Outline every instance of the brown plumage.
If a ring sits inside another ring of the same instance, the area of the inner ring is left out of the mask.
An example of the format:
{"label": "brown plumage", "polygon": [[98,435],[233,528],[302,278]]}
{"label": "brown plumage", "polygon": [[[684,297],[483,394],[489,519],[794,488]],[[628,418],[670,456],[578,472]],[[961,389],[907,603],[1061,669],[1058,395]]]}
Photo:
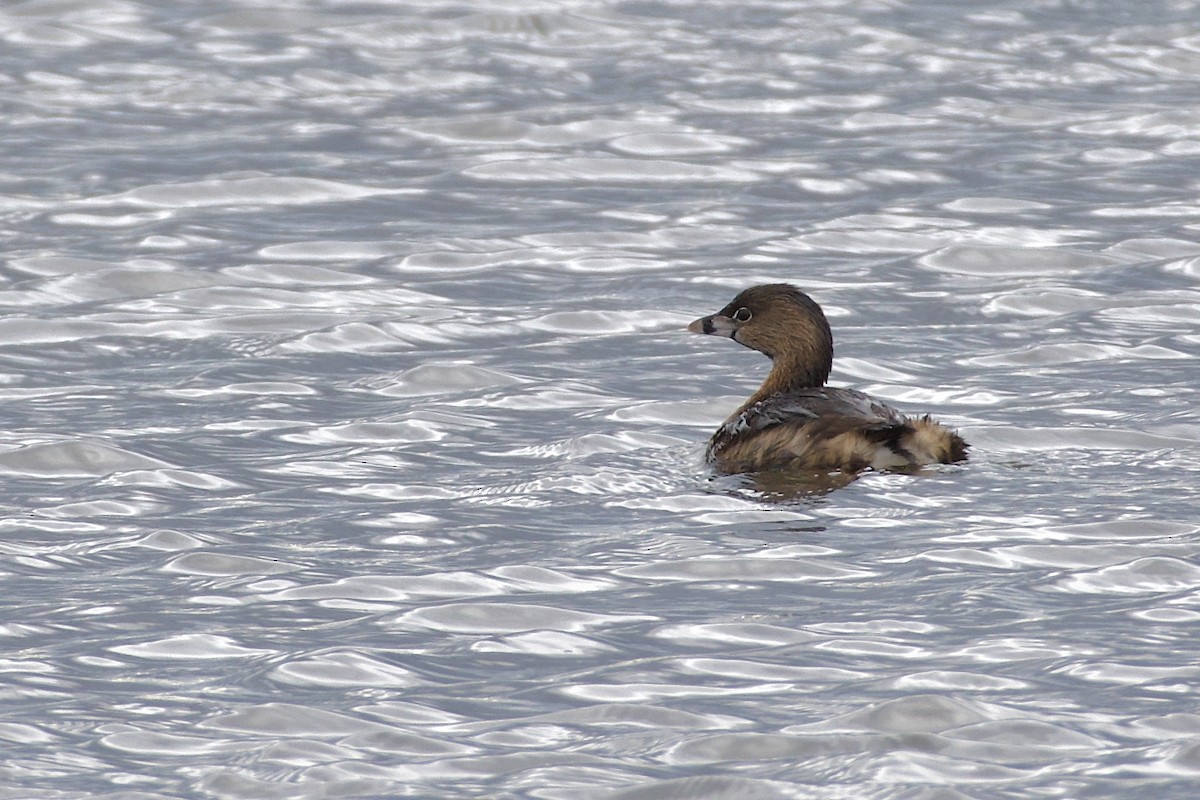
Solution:
{"label": "brown plumage", "polygon": [[960,436],[927,417],[911,418],[878,400],[856,390],[824,387],[832,366],[833,347],[830,327],[819,305],[799,289],[783,283],[749,287],[718,313],[694,321],[687,327],[692,332],[725,336],[769,356],[773,368],[762,385],[712,436],[707,451],[707,459],[725,473],[783,470],[856,471],[866,468],[891,469],[934,463],[952,463],[966,458],[967,444]]}

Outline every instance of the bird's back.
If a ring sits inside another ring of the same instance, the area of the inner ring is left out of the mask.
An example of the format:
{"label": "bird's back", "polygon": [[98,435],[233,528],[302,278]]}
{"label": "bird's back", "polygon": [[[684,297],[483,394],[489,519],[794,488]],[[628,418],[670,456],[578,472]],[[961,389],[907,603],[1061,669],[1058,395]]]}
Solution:
{"label": "bird's back", "polygon": [[965,458],[966,445],[960,437],[928,418],[908,418],[884,402],[856,390],[824,387],[797,390],[771,396],[739,410],[718,429],[709,443],[708,459],[725,472],[745,472],[775,469],[812,470],[857,470],[869,467],[886,469],[940,462],[949,463]]}

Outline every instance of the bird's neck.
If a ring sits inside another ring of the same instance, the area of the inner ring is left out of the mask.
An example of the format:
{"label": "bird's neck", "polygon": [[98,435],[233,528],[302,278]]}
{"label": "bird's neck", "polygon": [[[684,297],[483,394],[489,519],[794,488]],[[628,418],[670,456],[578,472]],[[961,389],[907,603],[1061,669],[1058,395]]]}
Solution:
{"label": "bird's neck", "polygon": [[823,386],[829,374],[831,361],[814,360],[810,354],[798,353],[779,354],[772,358],[772,369],[758,390],[744,403],[739,412],[748,409],[756,403],[776,395]]}

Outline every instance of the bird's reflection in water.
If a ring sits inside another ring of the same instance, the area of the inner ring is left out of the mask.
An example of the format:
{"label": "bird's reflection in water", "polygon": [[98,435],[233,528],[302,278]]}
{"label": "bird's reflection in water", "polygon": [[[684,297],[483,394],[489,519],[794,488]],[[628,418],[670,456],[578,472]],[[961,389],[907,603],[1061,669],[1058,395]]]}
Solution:
{"label": "bird's reflection in water", "polygon": [[859,477],[859,473],[840,471],[764,471],[726,476],[715,476],[710,479],[711,492],[723,494],[730,494],[769,503],[780,503],[818,501],[834,491],[848,486]]}
{"label": "bird's reflection in water", "polygon": [[774,470],[732,475],[715,475],[709,478],[710,491],[770,503],[816,502],[822,500],[835,491],[847,487],[859,479],[873,475],[895,475],[914,476],[934,474],[953,467],[915,466],[883,470],[847,471],[796,471]]}

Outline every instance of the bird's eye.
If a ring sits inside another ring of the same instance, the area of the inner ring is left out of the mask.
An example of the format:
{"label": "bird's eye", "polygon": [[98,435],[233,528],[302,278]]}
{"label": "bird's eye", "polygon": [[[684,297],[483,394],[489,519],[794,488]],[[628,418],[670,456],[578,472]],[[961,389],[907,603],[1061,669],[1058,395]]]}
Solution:
{"label": "bird's eye", "polygon": [[748,322],[752,317],[752,313],[747,307],[741,307],[731,316],[735,321],[743,323]]}

